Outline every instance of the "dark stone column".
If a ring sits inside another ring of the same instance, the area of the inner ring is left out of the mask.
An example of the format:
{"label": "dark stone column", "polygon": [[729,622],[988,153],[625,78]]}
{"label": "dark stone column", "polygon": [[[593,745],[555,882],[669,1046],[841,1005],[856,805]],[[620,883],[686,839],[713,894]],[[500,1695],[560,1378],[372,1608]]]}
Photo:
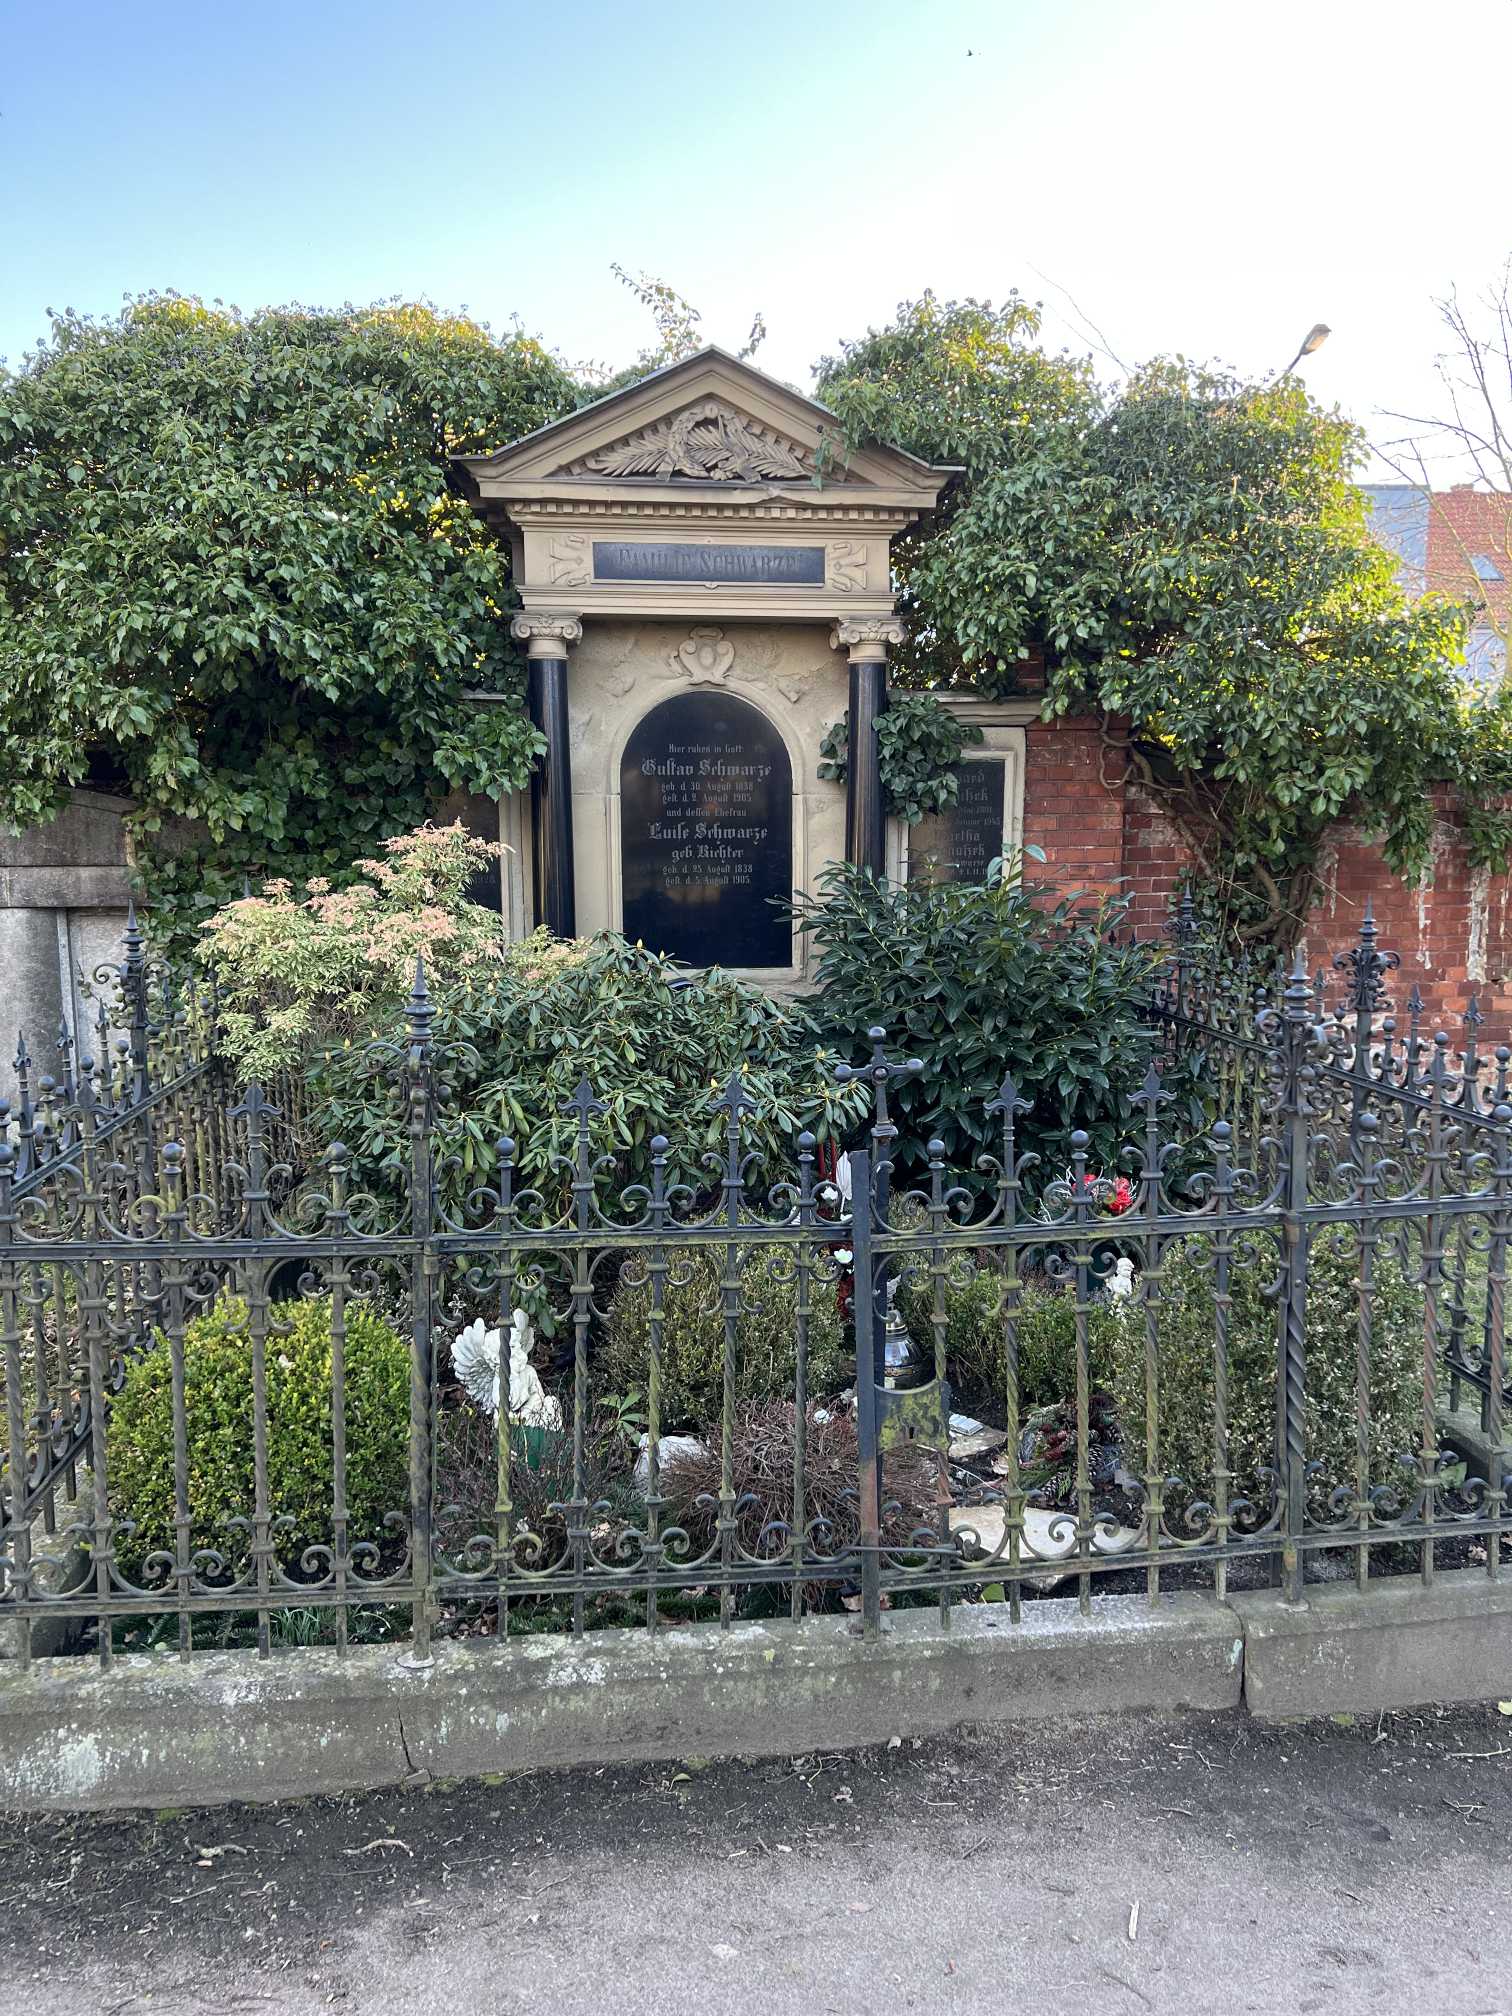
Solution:
{"label": "dark stone column", "polygon": [[885,812],[880,775],[878,734],[875,723],[887,704],[887,670],[885,660],[851,660],[849,676],[847,800],[846,821],[847,859],[881,877],[885,864]]}
{"label": "dark stone column", "polygon": [[886,863],[886,810],[880,774],[879,747],[876,723],[887,707],[887,645],[902,642],[902,626],[895,618],[843,619],[834,626],[832,645],[849,649],[849,679],[846,846],[848,860],[882,878]]}
{"label": "dark stone column", "polygon": [[514,618],[513,635],[528,641],[528,703],[530,718],[545,738],[546,748],[531,779],[531,820],[533,871],[533,905],[535,921],[562,939],[576,935],[572,796],[567,679],[567,648],[581,636],[581,623],[574,617],[530,614]]}

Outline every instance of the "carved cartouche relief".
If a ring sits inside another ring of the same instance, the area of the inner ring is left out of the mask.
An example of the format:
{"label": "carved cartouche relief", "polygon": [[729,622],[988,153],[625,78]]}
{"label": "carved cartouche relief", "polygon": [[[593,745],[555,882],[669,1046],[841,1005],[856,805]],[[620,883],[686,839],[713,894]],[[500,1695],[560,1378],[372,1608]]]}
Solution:
{"label": "carved cartouche relief", "polygon": [[692,684],[725,684],[735,662],[735,647],[725,638],[722,629],[709,626],[700,626],[693,629],[689,636],[667,660],[675,672],[683,672]]}
{"label": "carved cartouche relief", "polygon": [[810,473],[807,451],[717,398],[696,403],[568,466],[561,474],[740,481],[803,478]]}

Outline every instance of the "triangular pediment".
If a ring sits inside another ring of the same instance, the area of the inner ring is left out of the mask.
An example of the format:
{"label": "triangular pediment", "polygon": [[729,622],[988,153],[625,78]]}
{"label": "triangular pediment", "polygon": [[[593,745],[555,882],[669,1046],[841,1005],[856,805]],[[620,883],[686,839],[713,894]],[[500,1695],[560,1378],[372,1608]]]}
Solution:
{"label": "triangular pediment", "polygon": [[490,455],[457,458],[484,496],[506,494],[519,483],[645,485],[800,486],[884,491],[932,503],[952,473],[892,448],[870,444],[847,455],[841,453],[839,424],[826,408],[721,350],[709,349],[604,398]]}
{"label": "triangular pediment", "polygon": [[668,416],[637,429],[565,465],[559,473],[570,475],[730,481],[799,479],[813,475],[814,453],[808,445],[778,431],[721,397],[693,400]]}

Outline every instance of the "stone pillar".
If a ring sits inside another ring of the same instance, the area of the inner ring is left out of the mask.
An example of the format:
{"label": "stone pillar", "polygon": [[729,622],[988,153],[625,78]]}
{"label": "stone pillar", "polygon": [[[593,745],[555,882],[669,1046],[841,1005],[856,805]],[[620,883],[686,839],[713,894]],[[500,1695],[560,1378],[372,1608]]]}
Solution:
{"label": "stone pillar", "polygon": [[32,1088],[41,1075],[57,1076],[64,1061],[58,1046],[60,1031],[71,1046],[73,1058],[98,1057],[97,1003],[83,999],[80,980],[90,981],[97,967],[117,963],[131,892],[124,819],[131,801],[111,794],[79,789],[54,821],[14,836],[0,836],[0,972],[5,984],[0,1020],[0,1096],[14,1098],[18,1086],[12,1063],[20,1035],[29,1058]]}
{"label": "stone pillar", "polygon": [[511,633],[528,645],[528,712],[547,743],[531,782],[531,822],[535,921],[563,939],[576,935],[570,739],[567,686],[567,651],[582,635],[581,621],[573,614],[528,612],[515,616]]}
{"label": "stone pillar", "polygon": [[850,671],[848,721],[846,859],[880,877],[885,873],[886,812],[880,773],[877,721],[887,707],[887,646],[902,644],[904,632],[900,620],[891,617],[843,618],[834,625],[830,638],[833,649],[847,648]]}

